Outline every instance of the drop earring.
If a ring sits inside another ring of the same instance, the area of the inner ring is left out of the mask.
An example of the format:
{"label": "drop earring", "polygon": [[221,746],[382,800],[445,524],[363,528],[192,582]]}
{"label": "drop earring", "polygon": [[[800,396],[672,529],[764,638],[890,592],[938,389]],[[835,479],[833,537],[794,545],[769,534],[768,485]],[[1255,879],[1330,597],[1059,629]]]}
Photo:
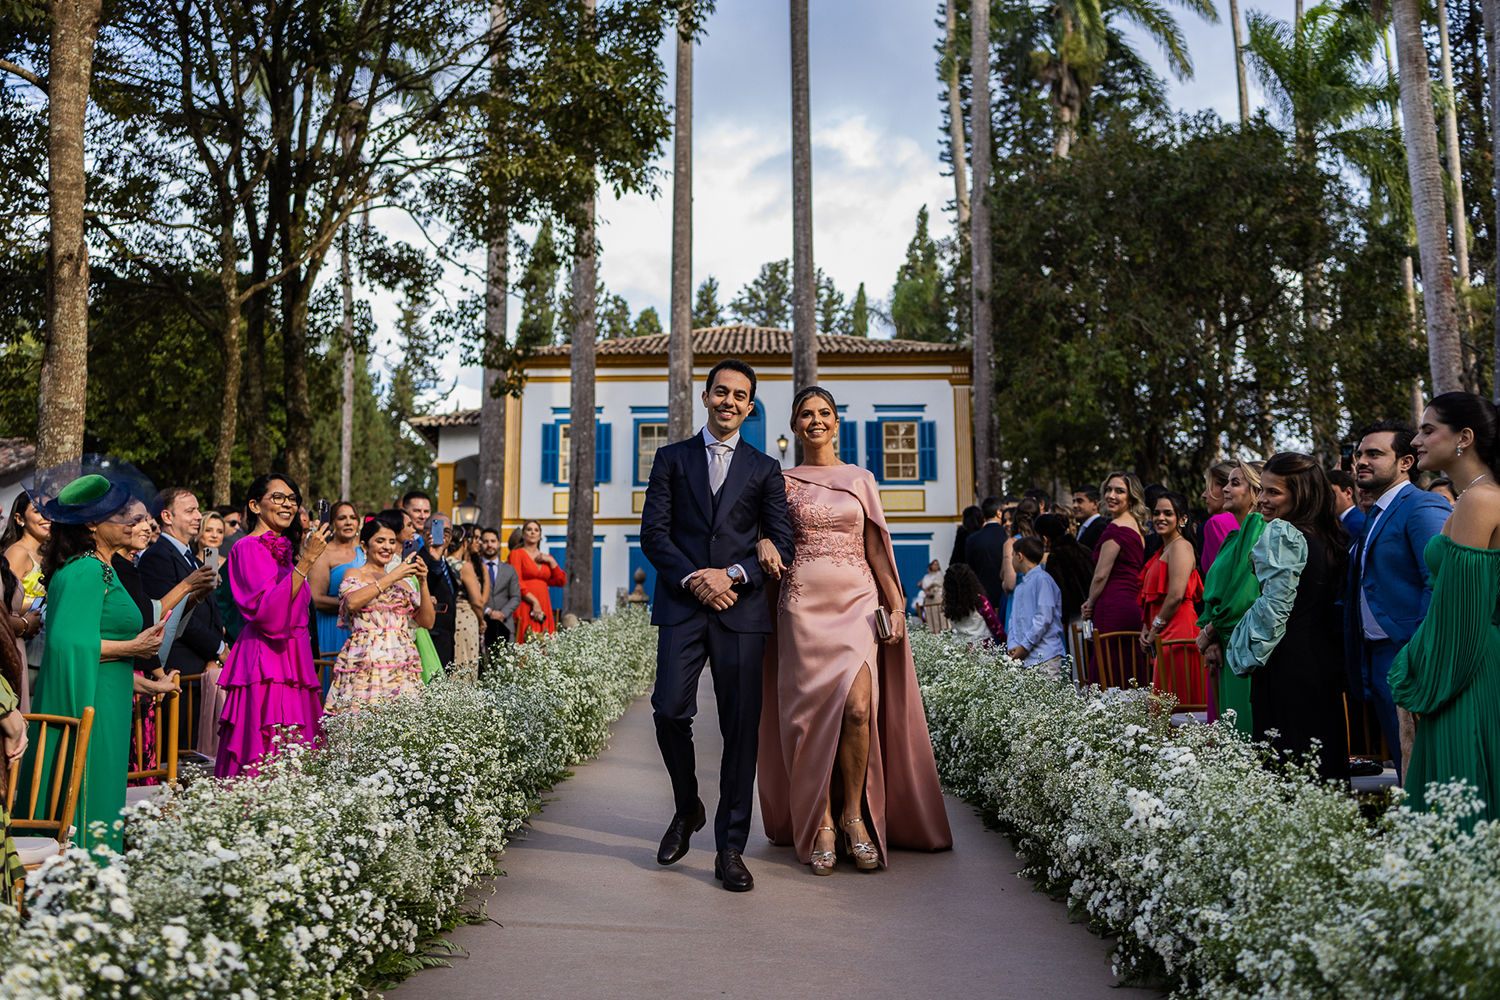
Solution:
{"label": "drop earring", "polygon": [[1460,456],[1464,453],[1461,445],[1456,446],[1456,456]]}

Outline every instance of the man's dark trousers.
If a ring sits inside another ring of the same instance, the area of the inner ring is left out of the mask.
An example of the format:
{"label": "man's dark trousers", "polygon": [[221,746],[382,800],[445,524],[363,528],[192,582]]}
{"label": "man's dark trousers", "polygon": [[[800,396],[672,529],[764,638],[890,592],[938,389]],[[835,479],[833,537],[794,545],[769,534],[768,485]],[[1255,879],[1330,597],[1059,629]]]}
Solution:
{"label": "man's dark trousers", "polygon": [[691,722],[697,711],[698,684],[706,657],[712,672],[724,747],[721,764],[719,801],[714,823],[717,849],[745,850],[752,814],[762,693],[761,666],[767,636],[762,633],[739,633],[724,627],[717,613],[706,609],[679,625],[659,627],[657,680],[652,700],[657,739],[671,778],[676,812],[690,816],[695,810],[699,796]]}

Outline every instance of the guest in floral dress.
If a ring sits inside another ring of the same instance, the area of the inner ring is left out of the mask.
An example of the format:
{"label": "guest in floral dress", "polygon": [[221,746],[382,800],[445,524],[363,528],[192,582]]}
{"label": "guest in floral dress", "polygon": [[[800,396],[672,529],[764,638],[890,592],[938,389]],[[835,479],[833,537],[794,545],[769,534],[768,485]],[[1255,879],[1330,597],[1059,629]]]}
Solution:
{"label": "guest in floral dress", "polygon": [[325,708],[326,715],[354,712],[378,699],[399,694],[419,694],[422,686],[422,667],[412,627],[430,628],[435,620],[435,607],[427,586],[427,566],[417,555],[396,562],[388,572],[385,568],[400,552],[401,523],[383,513],[365,523],[359,536],[367,558],[363,565],[347,571],[340,589],[340,626],[351,632],[334,665],[334,677]]}

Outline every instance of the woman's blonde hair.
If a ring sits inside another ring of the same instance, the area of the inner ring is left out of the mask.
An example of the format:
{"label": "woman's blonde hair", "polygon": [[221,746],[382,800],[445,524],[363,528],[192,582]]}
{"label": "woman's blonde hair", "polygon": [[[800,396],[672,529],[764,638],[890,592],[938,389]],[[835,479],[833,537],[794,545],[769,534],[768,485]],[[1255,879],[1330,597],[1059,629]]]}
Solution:
{"label": "woman's blonde hair", "polygon": [[221,514],[211,510],[203,515],[200,524],[199,533],[194,538],[191,544],[191,548],[195,556],[201,557],[204,549],[202,541],[202,529],[212,521],[218,521],[227,536],[228,529]]}
{"label": "woman's blonde hair", "polygon": [[1111,480],[1119,479],[1125,484],[1128,496],[1128,511],[1135,520],[1142,533],[1146,532],[1149,519],[1149,513],[1144,500],[1144,489],[1138,477],[1133,473],[1121,470],[1110,472],[1101,483],[1100,491],[1101,497]]}
{"label": "woman's blonde hair", "polygon": [[1216,487],[1221,490],[1227,485],[1231,474],[1239,463],[1235,461],[1222,461],[1211,466],[1208,473]]}
{"label": "woman's blonde hair", "polygon": [[1254,491],[1259,491],[1261,484],[1261,472],[1265,464],[1258,461],[1238,460],[1235,465]]}

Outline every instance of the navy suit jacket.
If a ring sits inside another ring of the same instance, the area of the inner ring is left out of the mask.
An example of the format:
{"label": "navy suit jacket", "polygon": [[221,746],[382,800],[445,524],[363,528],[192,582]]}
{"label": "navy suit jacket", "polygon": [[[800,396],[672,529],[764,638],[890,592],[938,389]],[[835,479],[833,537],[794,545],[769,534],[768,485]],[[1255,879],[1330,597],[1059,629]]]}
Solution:
{"label": "navy suit jacket", "polygon": [[1351,539],[1357,539],[1361,538],[1367,516],[1355,505],[1346,510],[1340,519],[1342,525]]}
{"label": "navy suit jacket", "polygon": [[1345,603],[1346,660],[1352,694],[1363,701],[1362,660],[1363,626],[1360,605],[1360,578],[1357,574],[1363,562],[1363,591],[1372,613],[1388,638],[1401,646],[1409,642],[1426,615],[1431,597],[1429,570],[1423,553],[1432,536],[1439,534],[1452,511],[1445,499],[1412,486],[1403,490],[1366,530],[1365,553],[1361,561],[1359,538],[1351,548],[1350,571]]}
{"label": "navy suit jacket", "polygon": [[641,524],[642,551],[658,572],[652,608],[653,625],[678,625],[706,608],[680,582],[698,569],[725,568],[737,563],[746,571],[747,583],[736,586],[737,603],[718,614],[720,623],[734,632],[769,633],[772,627],[764,591],[764,576],[756,556],[756,545],[762,535],[773,542],[786,566],[793,561],[792,531],[780,464],[741,438],[732,456],[716,514],[710,490],[707,451],[701,431],[689,439],[661,447],[656,451],[647,489]]}
{"label": "navy suit jacket", "polygon": [[[216,658],[225,638],[222,620],[216,601],[211,596],[193,607],[186,620],[181,623],[167,659],[166,670],[180,670],[183,674],[199,674],[208,660]],[[148,597],[159,600],[196,569],[196,561],[177,550],[171,540],[163,535],[142,553],[137,567],[143,587]]]}
{"label": "navy suit jacket", "polygon": [[992,606],[1001,614],[1005,606],[1005,593],[1003,585],[1004,557],[1004,546],[1009,536],[1003,527],[990,521],[966,540],[966,561],[978,578]]}

